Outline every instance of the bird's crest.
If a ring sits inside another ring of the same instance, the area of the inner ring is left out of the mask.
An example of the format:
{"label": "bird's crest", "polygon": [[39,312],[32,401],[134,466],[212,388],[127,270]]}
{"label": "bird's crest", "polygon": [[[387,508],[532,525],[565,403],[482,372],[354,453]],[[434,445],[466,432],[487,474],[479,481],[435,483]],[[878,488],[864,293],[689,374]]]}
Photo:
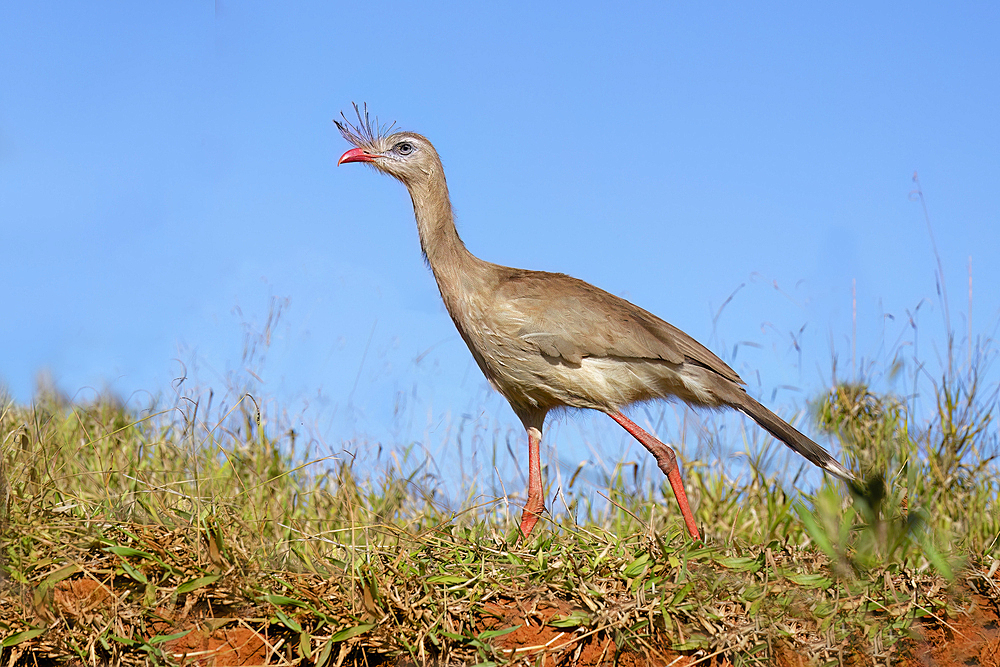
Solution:
{"label": "bird's crest", "polygon": [[395,122],[388,124],[380,124],[376,115],[373,123],[365,103],[362,111],[358,104],[351,102],[358,117],[358,124],[351,123],[341,111],[343,122],[334,119],[334,122],[344,138],[356,147],[374,148],[383,139],[388,136],[395,126]]}

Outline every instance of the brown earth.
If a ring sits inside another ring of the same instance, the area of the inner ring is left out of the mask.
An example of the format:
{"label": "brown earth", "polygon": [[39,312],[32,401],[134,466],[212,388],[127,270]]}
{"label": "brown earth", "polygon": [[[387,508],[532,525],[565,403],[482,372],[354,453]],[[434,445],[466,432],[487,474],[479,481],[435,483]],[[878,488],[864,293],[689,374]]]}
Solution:
{"label": "brown earth", "polygon": [[[274,659],[276,652],[273,639],[269,639],[266,631],[260,632],[241,618],[216,616],[206,607],[192,614],[190,609],[172,610],[160,608],[157,613],[161,620],[151,624],[152,634],[167,635],[188,631],[187,635],[163,643],[165,652],[187,665],[210,665],[220,667],[269,664],[282,661]],[[51,605],[36,604],[36,612],[42,621],[54,621],[53,611],[69,621],[78,620],[89,624],[89,615],[101,608],[112,604],[113,591],[105,585],[93,579],[62,580],[54,588]]]}
{"label": "brown earth", "polygon": [[[479,632],[519,626],[515,631],[493,638],[494,645],[518,663],[588,667],[615,663],[624,667],[729,667],[733,664],[726,657],[700,651],[682,655],[668,649],[651,655],[626,646],[619,647],[605,632],[553,627],[551,623],[574,613],[568,603],[528,602],[502,597],[486,605]],[[247,608],[234,615],[231,608],[218,616],[210,605],[200,604],[180,609],[159,608],[159,620],[151,624],[151,634],[164,636],[188,630],[187,635],[161,643],[166,655],[186,665],[218,666],[287,664],[293,657],[287,631],[270,634],[264,621],[270,613],[266,609]],[[945,619],[929,619],[914,626],[914,637],[897,653],[902,667],[1000,667],[1000,609],[994,600],[969,591],[968,613]],[[51,622],[59,615],[69,623],[85,623],[96,613],[114,605],[116,593],[97,580],[86,578],[60,581],[53,589],[50,598],[33,602],[40,621]],[[340,665],[354,663],[403,667],[412,664],[407,659],[386,659],[365,650],[363,635],[341,643],[339,653],[330,656],[327,664]],[[808,667],[809,663],[790,646],[776,646],[773,663],[779,667]],[[845,656],[844,664],[860,667],[870,664],[863,656]],[[7,664],[21,664],[19,656],[34,662],[29,655],[18,656],[16,651],[8,654]]]}
{"label": "brown earth", "polygon": [[915,629],[916,637],[906,654],[905,667],[942,667],[963,666],[1000,667],[1000,610],[996,602],[979,595],[973,595],[968,613],[956,617],[919,625]]}

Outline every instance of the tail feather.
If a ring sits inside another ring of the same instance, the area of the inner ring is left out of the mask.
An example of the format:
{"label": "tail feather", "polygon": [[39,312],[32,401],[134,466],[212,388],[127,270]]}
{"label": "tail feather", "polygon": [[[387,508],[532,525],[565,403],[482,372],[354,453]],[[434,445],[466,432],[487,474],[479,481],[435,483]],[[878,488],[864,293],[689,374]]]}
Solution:
{"label": "tail feather", "polygon": [[855,476],[822,447],[800,432],[748,395],[744,393],[740,400],[733,405],[742,411],[773,436],[820,468],[847,482],[856,482]]}

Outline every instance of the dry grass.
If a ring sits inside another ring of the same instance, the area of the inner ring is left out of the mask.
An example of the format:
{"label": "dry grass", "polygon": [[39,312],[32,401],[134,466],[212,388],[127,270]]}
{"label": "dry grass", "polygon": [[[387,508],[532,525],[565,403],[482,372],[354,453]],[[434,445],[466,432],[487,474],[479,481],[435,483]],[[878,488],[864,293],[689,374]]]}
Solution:
{"label": "dry grass", "polygon": [[[997,545],[1000,534],[997,469],[996,390],[986,391],[982,379],[992,357],[984,351],[964,364],[952,363],[951,346],[945,371],[932,379],[915,359],[912,365],[935,397],[936,414],[924,423],[912,423],[904,399],[875,393],[866,383],[837,383],[812,404],[817,423],[835,437],[853,468],[867,480],[851,492],[827,479],[810,491],[773,474],[781,445],[745,443],[753,474],[733,480],[722,463],[685,465],[686,485],[707,542],[693,545],[682,530],[668,487],[653,467],[613,465],[593,494],[557,480],[560,504],[527,544],[517,542],[517,497],[470,482],[451,504],[428,462],[399,447],[376,466],[359,464],[361,442],[318,457],[282,419],[280,406],[260,405],[243,384],[220,403],[212,391],[179,393],[172,404],[136,410],[107,395],[79,403],[43,386],[30,406],[0,398],[0,659],[3,665],[70,664],[421,664],[607,664],[666,664],[682,656],[690,664],[768,665],[791,652],[807,664],[895,665],[915,623],[930,621],[951,633],[949,619],[965,606],[971,593],[999,602]],[[708,422],[698,431],[710,450],[719,448],[725,432]],[[267,343],[267,326],[260,340],[247,339],[247,369]]]}
{"label": "dry grass", "polygon": [[[618,469],[608,477],[602,507],[570,494],[567,504],[587,518],[558,513],[533,542],[519,544],[500,497],[476,504],[472,492],[456,513],[438,504],[433,482],[402,456],[376,476],[345,457],[318,459],[296,454],[296,435],[285,428],[271,434],[250,396],[229,407],[183,395],[168,409],[136,412],[105,396],[86,404],[70,402],[54,391],[42,391],[29,407],[3,403],[0,421],[4,593],[0,601],[0,661],[13,665],[45,662],[176,663],[198,654],[192,639],[241,628],[262,643],[253,660],[271,663],[370,664],[407,659],[418,664],[534,664],[541,652],[567,664],[585,664],[584,651],[602,646],[605,659],[629,653],[728,660],[733,664],[769,664],[787,646],[817,664],[893,664],[912,624],[922,618],[945,620],[963,605],[962,581],[996,600],[994,553],[1000,526],[996,503],[994,398],[981,396],[976,374],[938,382],[938,419],[918,429],[909,424],[903,404],[859,385],[839,385],[817,401],[818,422],[838,436],[855,469],[864,471],[870,483],[851,498],[827,481],[813,494],[784,490],[775,479],[755,475],[741,486],[712,468],[696,468],[687,479],[708,543],[694,545],[685,537],[662,484],[651,494]],[[544,645],[516,644],[517,631],[536,626],[551,633]]]}

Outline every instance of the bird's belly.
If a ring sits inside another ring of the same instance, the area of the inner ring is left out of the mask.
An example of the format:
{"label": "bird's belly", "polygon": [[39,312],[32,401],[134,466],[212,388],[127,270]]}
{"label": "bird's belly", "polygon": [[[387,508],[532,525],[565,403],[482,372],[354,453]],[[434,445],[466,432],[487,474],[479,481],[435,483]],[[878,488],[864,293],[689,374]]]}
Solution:
{"label": "bird's belly", "polygon": [[[612,357],[584,357],[579,364],[567,363],[561,359],[537,356],[525,362],[492,364],[487,376],[496,388],[514,404],[549,409],[557,407],[591,408],[604,411],[617,410],[631,403],[659,398],[676,397],[693,404],[714,405],[718,402],[706,387],[698,372],[694,372],[686,365],[678,365],[656,360],[621,359]],[[502,361],[504,357],[494,357],[494,361]]]}

